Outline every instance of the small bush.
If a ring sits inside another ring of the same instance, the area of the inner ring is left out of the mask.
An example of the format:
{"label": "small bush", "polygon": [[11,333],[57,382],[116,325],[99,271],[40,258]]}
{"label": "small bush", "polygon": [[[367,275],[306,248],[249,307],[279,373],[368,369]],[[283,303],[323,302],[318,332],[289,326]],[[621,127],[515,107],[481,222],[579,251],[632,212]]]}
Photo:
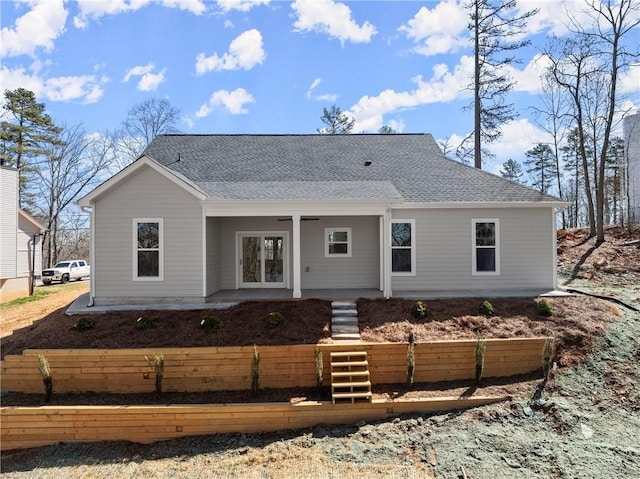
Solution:
{"label": "small bush", "polygon": [[86,317],[82,317],[74,324],[73,329],[80,332],[89,330],[94,328],[95,324],[95,322],[90,318]]}
{"label": "small bush", "polygon": [[493,305],[489,302],[490,301],[485,300],[480,303],[480,304],[478,308],[479,313],[487,317],[488,318],[494,316],[495,312]]}
{"label": "small bush", "polygon": [[[162,393],[162,385],[164,374],[164,366],[165,362],[163,354],[159,353],[154,355],[153,365],[155,372],[155,391],[158,396]],[[145,357],[146,361],[150,364],[152,363],[150,359],[146,356]]]}
{"label": "small bush", "polygon": [[545,381],[548,381],[550,372],[552,367],[553,359],[555,355],[555,338],[552,336],[548,336],[543,347],[542,364]]}
{"label": "small bush", "polygon": [[257,345],[254,344],[253,350],[252,369],[252,375],[251,373],[252,381],[251,388],[254,395],[258,395],[259,386],[260,368],[259,370],[260,359],[260,355],[258,350]]}
{"label": "small bush", "polygon": [[142,317],[139,317],[136,321],[135,328],[139,330],[146,330],[155,327],[155,322],[154,318],[146,316]]}
{"label": "small bush", "polygon": [[543,299],[544,300],[537,301],[535,304],[535,308],[537,313],[543,316],[548,317],[552,316],[553,312],[553,305]]}
{"label": "small bush", "polygon": [[49,402],[51,398],[53,389],[52,383],[52,379],[50,366],[47,358],[42,355],[38,355],[38,365],[40,373],[42,378],[45,391],[45,402]]}
{"label": "small bush", "polygon": [[479,335],[476,340],[475,359],[475,376],[476,386],[479,386],[481,381],[484,369],[484,362],[486,346],[486,341],[483,337]]}
{"label": "small bush", "polygon": [[317,388],[319,392],[322,391],[323,383],[323,354],[320,349],[316,347],[315,354],[316,372],[316,376]]}
{"label": "small bush", "polygon": [[270,313],[269,313],[266,319],[266,323],[270,328],[274,328],[278,326],[282,323],[284,319],[282,314],[278,312],[272,312]]}
{"label": "small bush", "polygon": [[423,301],[416,301],[413,306],[411,312],[413,316],[417,319],[422,319],[426,318],[428,313],[428,309],[426,303]]}
{"label": "small bush", "polygon": [[201,322],[200,324],[207,333],[211,333],[218,330],[222,329],[224,327],[224,323],[221,319],[216,316],[212,315],[207,315]]}

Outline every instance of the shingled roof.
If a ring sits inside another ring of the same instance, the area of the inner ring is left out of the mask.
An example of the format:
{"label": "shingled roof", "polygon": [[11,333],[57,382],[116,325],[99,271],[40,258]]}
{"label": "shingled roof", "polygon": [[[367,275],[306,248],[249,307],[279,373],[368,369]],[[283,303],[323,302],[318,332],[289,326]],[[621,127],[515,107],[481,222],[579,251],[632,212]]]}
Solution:
{"label": "shingled roof", "polygon": [[157,136],[143,154],[183,176],[212,198],[236,200],[294,200],[351,199],[355,200],[394,199],[412,203],[502,202],[557,203],[558,199],[505,179],[446,158],[430,134],[269,135],[171,135]]}

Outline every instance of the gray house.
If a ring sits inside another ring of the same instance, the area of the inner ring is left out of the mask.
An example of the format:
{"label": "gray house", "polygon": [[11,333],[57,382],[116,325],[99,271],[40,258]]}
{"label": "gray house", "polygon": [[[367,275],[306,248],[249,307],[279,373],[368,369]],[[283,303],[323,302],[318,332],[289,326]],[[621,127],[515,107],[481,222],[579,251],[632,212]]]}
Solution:
{"label": "gray house", "polygon": [[203,302],[226,291],[256,288],[280,288],[291,298],[310,297],[322,289],[377,290],[385,297],[408,295],[442,296],[524,294],[553,290],[556,285],[556,211],[566,205],[560,200],[446,158],[431,135],[160,135],[137,160],[78,201],[91,215],[92,258],[91,299],[97,305],[162,302]]}

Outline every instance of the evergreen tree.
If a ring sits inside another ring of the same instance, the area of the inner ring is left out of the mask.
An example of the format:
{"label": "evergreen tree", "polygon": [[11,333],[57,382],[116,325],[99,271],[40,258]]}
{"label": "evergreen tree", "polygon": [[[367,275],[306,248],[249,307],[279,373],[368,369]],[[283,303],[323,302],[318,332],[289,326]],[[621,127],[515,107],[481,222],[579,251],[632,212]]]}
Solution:
{"label": "evergreen tree", "polygon": [[19,170],[19,207],[32,211],[33,199],[27,193],[28,181],[32,173],[36,172],[38,167],[38,158],[46,155],[46,147],[62,143],[59,137],[60,129],[55,126],[51,118],[45,111],[45,104],[37,102],[34,92],[23,88],[19,88],[13,91],[5,90],[4,94],[3,115],[9,119],[3,119],[0,125],[0,164],[14,167]]}
{"label": "evergreen tree", "polygon": [[520,164],[512,159],[510,159],[504,162],[500,171],[500,174],[502,177],[511,181],[522,183],[521,179],[523,172]]}
{"label": "evergreen tree", "polygon": [[526,170],[532,180],[531,185],[543,193],[548,193],[553,185],[556,174],[556,164],[552,150],[548,144],[538,143],[535,147],[525,153],[528,159],[523,163],[531,168]]}
{"label": "evergreen tree", "polygon": [[321,120],[326,126],[316,131],[321,134],[350,134],[355,124],[355,120],[350,117],[337,106],[335,104],[328,110],[327,108],[323,108],[323,115],[321,116]]}

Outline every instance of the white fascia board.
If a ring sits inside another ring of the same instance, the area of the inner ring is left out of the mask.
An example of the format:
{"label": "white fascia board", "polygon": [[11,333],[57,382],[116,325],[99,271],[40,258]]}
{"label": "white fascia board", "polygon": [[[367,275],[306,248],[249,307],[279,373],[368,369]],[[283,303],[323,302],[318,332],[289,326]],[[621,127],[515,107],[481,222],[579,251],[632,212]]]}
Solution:
{"label": "white fascia board", "polygon": [[202,201],[206,199],[206,195],[196,186],[182,176],[170,170],[148,156],[143,156],[104,182],[89,193],[76,202],[82,208],[91,206],[101,197],[144,167],[149,167],[164,177],[183,189]]}
{"label": "white fascia board", "polygon": [[570,205],[570,202],[559,201],[537,202],[451,202],[417,203],[404,203],[392,206],[395,209],[469,209],[492,208],[554,208],[563,209]]}
{"label": "white fascia board", "polygon": [[223,201],[207,200],[202,203],[207,216],[216,217],[257,216],[282,216],[289,217],[293,214],[304,216],[383,216],[389,203],[385,202],[333,201]]}
{"label": "white fascia board", "polygon": [[19,216],[20,216],[26,221],[31,224],[36,228],[34,229],[38,229],[41,234],[48,230],[33,217],[22,209],[19,209],[18,212]]}

